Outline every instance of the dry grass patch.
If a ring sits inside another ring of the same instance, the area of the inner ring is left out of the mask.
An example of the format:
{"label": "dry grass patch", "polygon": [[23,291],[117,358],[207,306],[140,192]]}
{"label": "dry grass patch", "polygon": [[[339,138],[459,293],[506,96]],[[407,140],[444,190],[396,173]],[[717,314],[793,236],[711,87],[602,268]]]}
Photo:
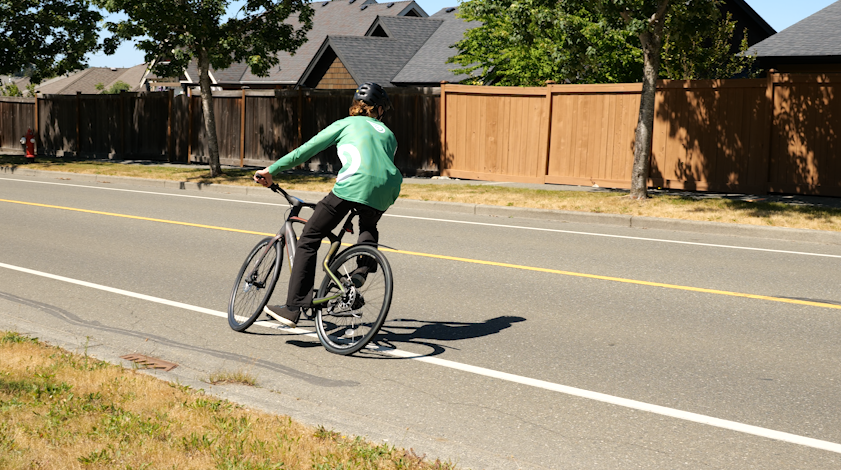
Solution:
{"label": "dry grass patch", "polygon": [[400,198],[494,205],[516,207],[618,214],[691,220],[824,230],[841,231],[841,209],[814,207],[772,202],[731,200],[720,198],[689,197],[672,195],[655,195],[643,201],[630,199],[623,191],[588,192],[523,189],[468,184],[464,185],[403,185]]}
{"label": "dry grass patch", "polygon": [[219,384],[236,384],[252,386],[257,386],[257,379],[248,371],[244,371],[240,370],[236,371],[231,371],[224,370],[212,373],[211,373],[206,382],[214,385]]}
{"label": "dry grass patch", "polygon": [[202,392],[162,381],[141,373],[48,346],[18,334],[0,332],[0,468],[7,469],[306,469],[404,469],[409,470],[455,468],[449,464],[427,462],[412,452],[302,425],[287,417],[254,411],[232,403],[206,396]]}

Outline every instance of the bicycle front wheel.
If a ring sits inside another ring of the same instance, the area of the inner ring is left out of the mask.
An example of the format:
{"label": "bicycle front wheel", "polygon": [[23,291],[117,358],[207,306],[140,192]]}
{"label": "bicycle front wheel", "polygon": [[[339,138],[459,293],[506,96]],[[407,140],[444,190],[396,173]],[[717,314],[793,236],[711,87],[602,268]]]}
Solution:
{"label": "bicycle front wheel", "polygon": [[[364,347],[374,338],[386,319],[392,298],[393,280],[391,268],[385,256],[378,250],[371,246],[357,245],[340,254],[330,268],[345,288],[346,293],[322,305],[316,314],[316,328],[319,339],[325,348],[330,352],[342,355],[352,354]],[[338,285],[328,274],[324,279],[318,293],[318,298],[330,297],[342,293]]]}
{"label": "bicycle front wheel", "polygon": [[228,309],[228,321],[231,328],[236,331],[240,332],[245,330],[254,323],[261,314],[264,307],[267,303],[276,285],[282,264],[282,251],[284,244],[284,238],[279,239],[276,243],[272,243],[273,238],[269,237],[259,242],[250,253],[241,267],[231,294]]}

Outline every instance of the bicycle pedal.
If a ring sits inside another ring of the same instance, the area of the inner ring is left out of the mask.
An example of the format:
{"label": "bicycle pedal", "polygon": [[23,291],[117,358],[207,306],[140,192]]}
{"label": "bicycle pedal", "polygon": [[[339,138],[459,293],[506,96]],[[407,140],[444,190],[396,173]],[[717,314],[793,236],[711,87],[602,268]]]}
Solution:
{"label": "bicycle pedal", "polygon": [[304,309],[302,312],[308,320],[315,320],[315,319],[317,315],[317,309],[315,308],[307,308],[309,309]]}

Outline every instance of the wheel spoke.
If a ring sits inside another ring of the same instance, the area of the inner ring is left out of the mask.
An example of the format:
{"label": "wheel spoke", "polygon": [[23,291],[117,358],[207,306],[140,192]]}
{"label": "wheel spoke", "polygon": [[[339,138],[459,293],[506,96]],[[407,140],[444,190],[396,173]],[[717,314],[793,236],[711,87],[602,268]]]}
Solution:
{"label": "wheel spoke", "polygon": [[[340,354],[352,354],[360,349],[373,339],[385,319],[390,306],[392,283],[390,268],[381,253],[373,248],[365,246],[356,246],[341,254],[330,268],[347,280],[363,264],[369,269],[361,287],[357,288],[347,281],[346,293],[331,301],[319,311],[316,317],[317,334],[327,350]],[[334,295],[340,292],[339,288],[331,279],[326,279],[318,293],[319,297]]]}

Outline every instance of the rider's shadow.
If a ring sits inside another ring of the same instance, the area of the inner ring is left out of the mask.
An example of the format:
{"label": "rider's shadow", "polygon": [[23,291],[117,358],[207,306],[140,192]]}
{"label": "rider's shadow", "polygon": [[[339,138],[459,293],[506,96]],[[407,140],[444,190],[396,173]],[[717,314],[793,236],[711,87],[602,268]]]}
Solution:
{"label": "rider's shadow", "polygon": [[432,356],[441,354],[448,348],[456,348],[451,344],[445,345],[441,343],[478,338],[496,334],[510,327],[515,323],[526,321],[524,317],[510,316],[501,316],[477,323],[444,321],[425,321],[409,319],[394,319],[385,323],[372,343],[380,346],[398,349],[404,344],[418,344],[432,348],[432,352],[425,355]]}

